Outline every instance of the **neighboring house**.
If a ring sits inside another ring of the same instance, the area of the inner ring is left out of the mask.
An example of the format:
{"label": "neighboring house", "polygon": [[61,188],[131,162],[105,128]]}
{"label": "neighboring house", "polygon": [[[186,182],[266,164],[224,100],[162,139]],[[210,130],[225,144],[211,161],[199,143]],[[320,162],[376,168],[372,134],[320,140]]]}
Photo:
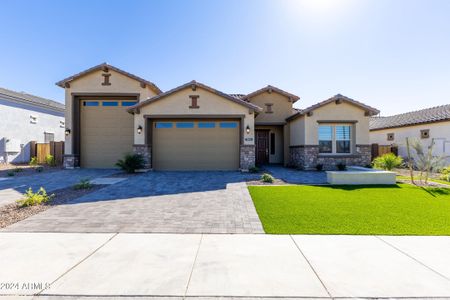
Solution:
{"label": "neighboring house", "polygon": [[65,124],[64,115],[65,108],[63,104],[47,99],[20,92],[16,92],[1,88],[0,90],[0,163],[17,163],[28,162],[30,159],[30,141],[35,141],[41,143],[53,141],[63,141]]}
{"label": "neighboring house", "polygon": [[434,155],[439,156],[445,156],[447,163],[450,163],[450,104],[440,106],[411,112],[385,117],[372,117],[370,121],[370,137],[371,143],[376,143],[380,145],[390,145],[394,144],[398,146],[400,156],[407,157],[406,138],[409,137],[419,139],[424,146],[429,146],[434,140]]}
{"label": "neighboring house", "polygon": [[366,165],[370,163],[369,118],[379,112],[375,109],[341,95],[336,96],[303,110],[294,110],[293,105],[299,97],[275,87],[269,86],[249,94],[226,94],[194,80],[163,93],[155,84],[107,64],[101,64],[58,82],[58,86],[65,88],[66,100],[66,120],[65,167],[94,167],[105,168],[114,167],[117,160],[127,152],[135,152],[143,155],[146,161],[146,167],[159,170],[247,170],[255,165],[273,163],[302,168],[315,168],[317,164],[324,164],[326,168],[334,168],[337,163],[344,162],[349,165]]}

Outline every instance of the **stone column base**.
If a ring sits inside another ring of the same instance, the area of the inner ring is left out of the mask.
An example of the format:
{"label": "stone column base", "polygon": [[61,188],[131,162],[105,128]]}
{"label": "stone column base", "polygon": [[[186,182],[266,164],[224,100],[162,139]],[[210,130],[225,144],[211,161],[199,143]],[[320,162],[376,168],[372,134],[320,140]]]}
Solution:
{"label": "stone column base", "polygon": [[240,167],[241,171],[248,171],[250,168],[255,167],[255,145],[241,145],[240,148]]}
{"label": "stone column base", "polygon": [[152,152],[151,145],[145,144],[137,144],[133,145],[133,152],[136,154],[142,155],[145,161],[145,169],[150,169],[152,168],[151,159],[151,154]]}
{"label": "stone column base", "polygon": [[80,167],[79,157],[78,155],[66,154],[63,158],[63,167],[66,169],[71,169],[75,168]]}

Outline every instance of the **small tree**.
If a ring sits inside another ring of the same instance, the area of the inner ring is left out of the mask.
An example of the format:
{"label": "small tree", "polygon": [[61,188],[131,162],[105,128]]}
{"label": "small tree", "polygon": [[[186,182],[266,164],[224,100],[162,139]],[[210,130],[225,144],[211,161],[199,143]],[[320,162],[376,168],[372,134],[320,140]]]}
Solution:
{"label": "small tree", "polygon": [[381,169],[390,171],[395,168],[401,165],[403,161],[402,157],[397,156],[393,153],[388,153],[374,159],[373,162],[373,166],[378,169]]}
{"label": "small tree", "polygon": [[411,143],[411,147],[415,150],[417,158],[415,164],[420,173],[419,178],[421,182],[424,175],[424,181],[427,185],[429,176],[432,171],[440,168],[444,160],[443,156],[433,156],[433,150],[435,143],[433,138],[430,144],[425,150],[421,142],[417,139],[413,139]]}

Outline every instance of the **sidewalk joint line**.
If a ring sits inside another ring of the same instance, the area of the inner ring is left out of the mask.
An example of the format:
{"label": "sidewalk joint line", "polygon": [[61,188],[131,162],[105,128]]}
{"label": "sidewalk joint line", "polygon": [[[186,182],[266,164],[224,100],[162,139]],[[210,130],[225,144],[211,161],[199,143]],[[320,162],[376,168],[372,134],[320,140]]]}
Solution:
{"label": "sidewalk joint line", "polygon": [[333,298],[331,294],[322,280],[306,256],[300,248],[298,244],[296,242],[292,235],[289,235],[291,239],[299,251],[310,267],[311,269],[314,273],[329,296],[332,300]]}
{"label": "sidewalk joint line", "polygon": [[435,273],[447,280],[450,281],[450,278],[444,275],[439,272],[428,266],[424,263],[414,257],[406,252],[397,247],[382,238],[383,237],[378,236],[374,236],[378,239],[384,243],[398,251],[416,262]]}
{"label": "sidewalk joint line", "polygon": [[203,232],[200,237],[199,243],[198,246],[194,260],[193,264],[192,265],[191,272],[190,272],[188,280],[185,291],[183,298],[183,300],[186,299],[187,295],[188,287],[189,287],[192,276],[195,266],[198,256],[202,241],[203,237]]}
{"label": "sidewalk joint line", "polygon": [[[90,257],[93,255],[102,248],[120,233],[118,232],[116,232],[108,239],[93,251],[85,257],[80,261],[74,265],[64,272],[58,277],[53,281],[50,283],[49,288],[57,281],[60,279],[79,265],[85,261]],[[45,288],[34,295],[37,296],[38,296],[42,294],[46,289]]]}

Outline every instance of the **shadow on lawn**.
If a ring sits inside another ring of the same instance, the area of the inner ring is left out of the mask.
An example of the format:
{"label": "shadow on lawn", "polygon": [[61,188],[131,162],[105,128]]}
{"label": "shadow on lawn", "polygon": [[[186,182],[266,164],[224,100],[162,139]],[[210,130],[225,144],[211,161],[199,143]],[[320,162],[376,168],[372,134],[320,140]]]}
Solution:
{"label": "shadow on lawn", "polygon": [[427,187],[420,187],[421,189],[429,194],[434,197],[446,195],[450,195],[450,190],[449,188],[445,188]]}
{"label": "shadow on lawn", "polygon": [[393,185],[340,185],[324,186],[332,189],[336,189],[350,191],[364,189],[384,188],[391,188],[389,189],[396,188],[403,188],[397,184]]}

